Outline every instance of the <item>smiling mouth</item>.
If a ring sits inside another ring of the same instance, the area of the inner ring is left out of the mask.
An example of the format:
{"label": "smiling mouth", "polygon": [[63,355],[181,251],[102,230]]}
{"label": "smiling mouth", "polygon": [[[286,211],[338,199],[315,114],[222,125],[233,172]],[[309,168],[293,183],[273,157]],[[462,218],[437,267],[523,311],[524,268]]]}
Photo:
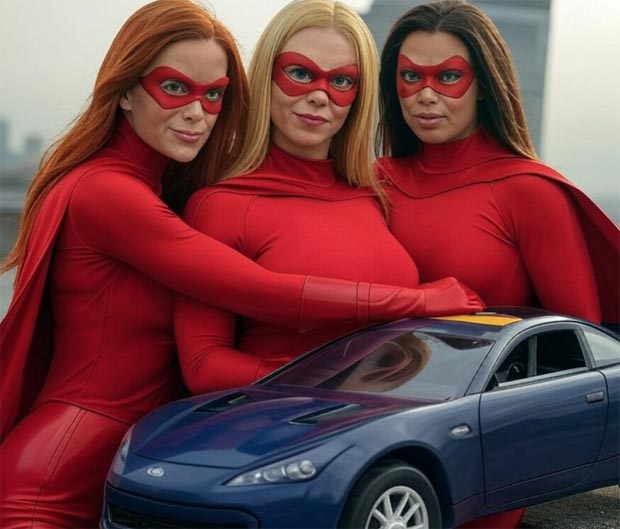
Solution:
{"label": "smiling mouth", "polygon": [[327,123],[328,121],[327,119],[321,116],[309,114],[301,114],[297,113],[295,114],[302,122],[313,125],[321,125]]}
{"label": "smiling mouth", "polygon": [[205,132],[189,131],[184,130],[172,129],[173,132],[177,137],[186,142],[191,143],[197,142],[199,140],[204,136]]}
{"label": "smiling mouth", "polygon": [[176,133],[188,136],[200,136],[204,134],[203,132],[193,131],[181,130],[177,129],[173,129]]}

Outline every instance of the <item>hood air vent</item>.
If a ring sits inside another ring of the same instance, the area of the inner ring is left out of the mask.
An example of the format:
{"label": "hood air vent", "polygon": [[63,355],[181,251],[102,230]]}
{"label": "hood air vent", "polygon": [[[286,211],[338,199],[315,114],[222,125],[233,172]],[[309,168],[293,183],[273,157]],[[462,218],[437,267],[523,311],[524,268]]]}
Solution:
{"label": "hood air vent", "polygon": [[290,422],[296,424],[315,424],[356,412],[362,408],[362,406],[358,404],[341,404],[336,406],[307,414],[291,420]]}
{"label": "hood air vent", "polygon": [[236,392],[209,402],[200,407],[195,410],[197,412],[219,412],[233,408],[252,401],[252,398],[247,394],[240,392]]}

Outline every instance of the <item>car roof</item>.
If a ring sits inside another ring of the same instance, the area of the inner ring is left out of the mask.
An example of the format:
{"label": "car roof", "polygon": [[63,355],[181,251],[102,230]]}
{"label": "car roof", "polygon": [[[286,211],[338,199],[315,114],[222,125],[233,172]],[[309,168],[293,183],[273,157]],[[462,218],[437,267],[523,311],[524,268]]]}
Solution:
{"label": "car roof", "polygon": [[511,334],[530,327],[534,324],[568,322],[578,322],[578,319],[545,311],[541,309],[521,307],[493,307],[481,312],[470,314],[462,314],[422,318],[409,318],[382,325],[380,329],[393,330],[398,329],[407,330],[422,329],[431,331],[497,340],[502,335]]}

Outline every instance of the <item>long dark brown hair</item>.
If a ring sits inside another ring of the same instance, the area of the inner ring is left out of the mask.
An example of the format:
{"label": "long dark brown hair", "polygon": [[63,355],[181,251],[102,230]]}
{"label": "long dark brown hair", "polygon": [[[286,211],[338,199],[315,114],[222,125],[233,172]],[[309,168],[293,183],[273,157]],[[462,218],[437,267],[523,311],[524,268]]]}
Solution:
{"label": "long dark brown hair", "polygon": [[478,121],[488,133],[517,154],[533,159],[537,158],[528,129],[516,72],[510,50],[497,28],[487,15],[478,8],[463,0],[440,0],[415,7],[404,13],[393,25],[388,36],[381,56],[380,87],[380,119],[375,144],[376,154],[400,157],[419,151],[420,141],[404,120],[396,89],[397,64],[399,52],[405,39],[414,31],[446,32],[460,39],[468,49],[477,81],[483,98],[478,101]]}

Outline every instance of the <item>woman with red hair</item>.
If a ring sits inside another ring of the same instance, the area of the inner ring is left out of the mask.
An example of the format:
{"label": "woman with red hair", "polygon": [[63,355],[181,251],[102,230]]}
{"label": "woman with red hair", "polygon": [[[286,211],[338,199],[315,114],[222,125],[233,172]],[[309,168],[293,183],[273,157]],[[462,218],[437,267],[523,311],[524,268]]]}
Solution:
{"label": "woman with red hair", "polygon": [[[97,527],[101,509],[103,484],[110,461],[128,426],[147,412],[177,396],[180,385],[172,325],[172,297],[174,291],[257,318],[302,329],[333,320],[364,321],[414,315],[433,301],[424,288],[408,289],[269,272],[224,245],[188,227],[172,210],[182,207],[190,192],[227,172],[245,135],[241,123],[247,109],[248,87],[238,51],[230,32],[205,10],[189,0],[157,0],[141,8],[129,18],[116,37],[99,71],[90,105],[45,159],[28,192],[18,239],[0,271],[19,266],[13,299],[0,328],[2,455],[0,522],[1,527]],[[447,294],[467,294],[456,284]]]}

